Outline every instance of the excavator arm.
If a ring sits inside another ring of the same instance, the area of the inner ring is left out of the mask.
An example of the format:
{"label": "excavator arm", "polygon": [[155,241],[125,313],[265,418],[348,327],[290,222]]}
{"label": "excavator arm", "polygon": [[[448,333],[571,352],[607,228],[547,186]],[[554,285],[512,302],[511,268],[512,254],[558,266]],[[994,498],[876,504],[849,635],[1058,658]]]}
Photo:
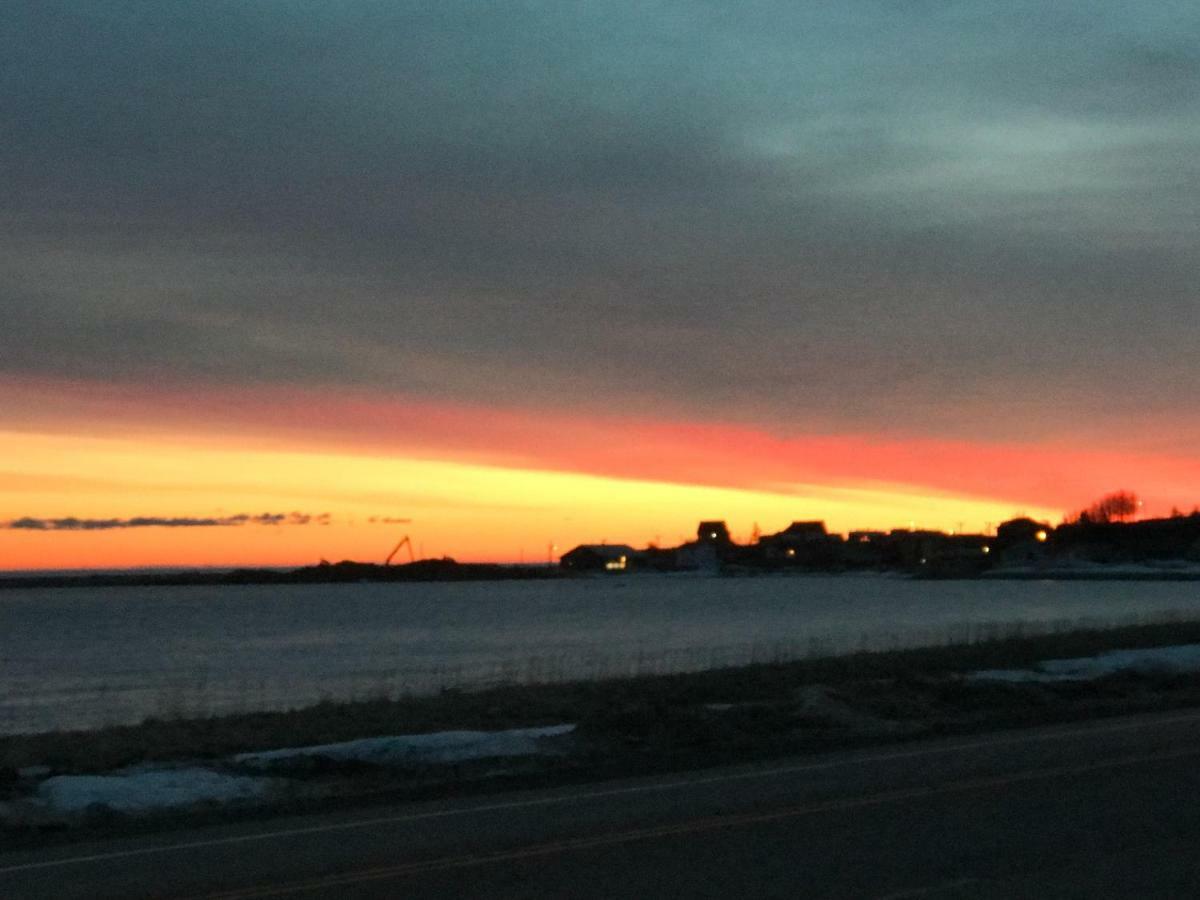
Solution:
{"label": "excavator arm", "polygon": [[386,559],[384,565],[386,566],[391,564],[393,559],[396,555],[403,547],[407,546],[410,563],[415,562],[415,555],[413,549],[412,543],[409,536],[405,535],[396,545]]}

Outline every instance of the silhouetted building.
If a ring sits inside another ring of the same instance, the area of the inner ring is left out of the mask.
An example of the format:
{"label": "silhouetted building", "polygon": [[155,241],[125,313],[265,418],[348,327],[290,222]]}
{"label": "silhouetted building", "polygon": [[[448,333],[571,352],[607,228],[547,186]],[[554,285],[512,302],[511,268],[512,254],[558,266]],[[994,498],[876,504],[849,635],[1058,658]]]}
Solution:
{"label": "silhouetted building", "polygon": [[589,544],[576,547],[561,557],[560,564],[563,568],[575,571],[610,572],[623,572],[635,568],[635,559],[638,552],[628,545]]}
{"label": "silhouetted building", "polygon": [[823,521],[794,521],[785,529],[774,536],[778,538],[784,538],[800,542],[823,540],[829,536]]}
{"label": "silhouetted building", "polygon": [[635,559],[638,571],[651,571],[664,572],[673,571],[678,568],[677,553],[676,548],[660,548],[654,545],[650,545],[644,550],[638,552]]}
{"label": "silhouetted building", "polygon": [[777,533],[761,537],[758,544],[759,554],[762,561],[770,565],[799,566],[819,568],[829,568],[839,564],[839,555],[835,550],[842,542],[839,535],[829,535],[823,521],[794,521],[785,529]]}
{"label": "silhouetted building", "polygon": [[733,558],[739,548],[733,542],[726,524],[723,520],[710,520],[700,522],[697,528],[697,540],[680,545],[675,551],[675,564],[678,569],[689,570],[715,571]]}
{"label": "silhouetted building", "polygon": [[997,547],[1003,548],[1011,544],[1032,540],[1041,543],[1045,543],[1054,529],[1047,523],[1039,522],[1027,517],[1020,517],[1000,524],[997,529],[996,538]]}
{"label": "silhouetted building", "polygon": [[1002,523],[998,528],[994,544],[995,560],[1002,565],[1033,565],[1043,562],[1049,557],[1051,549],[1051,538],[1055,531],[1048,523],[1038,522],[1027,517],[1022,517]]}
{"label": "silhouetted building", "polygon": [[879,544],[885,541],[887,537],[886,532],[878,531],[853,531],[848,534],[847,539],[848,543],[861,544]]}
{"label": "silhouetted building", "polygon": [[856,568],[872,568],[882,566],[887,562],[889,549],[888,536],[885,532],[873,531],[851,531],[841,549],[842,558],[846,565]]}
{"label": "silhouetted building", "polygon": [[729,545],[733,543],[726,524],[723,520],[701,521],[697,529],[697,540],[702,543],[712,543],[720,545]]}

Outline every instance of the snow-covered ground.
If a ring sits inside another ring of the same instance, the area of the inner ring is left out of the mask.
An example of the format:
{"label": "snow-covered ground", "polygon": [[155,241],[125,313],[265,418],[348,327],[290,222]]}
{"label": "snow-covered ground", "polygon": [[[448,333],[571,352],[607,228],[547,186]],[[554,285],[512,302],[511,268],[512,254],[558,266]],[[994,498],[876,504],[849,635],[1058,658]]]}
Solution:
{"label": "snow-covered ground", "polygon": [[240,754],[233,757],[233,762],[241,766],[260,767],[300,758],[323,758],[341,762],[352,761],[383,765],[410,763],[449,763],[479,759],[533,755],[548,751],[544,739],[566,735],[575,729],[573,724],[491,732],[473,731],[451,731],[427,734],[379,737],[329,744]]}
{"label": "snow-covered ground", "polygon": [[1200,671],[1200,644],[1187,644],[1143,649],[1110,651],[1090,657],[1041,661],[1034,669],[1010,670],[982,670],[968,674],[969,679],[1017,682],[1040,682],[1092,680],[1123,671],[1156,672],[1189,672]]}
{"label": "snow-covered ground", "polygon": [[339,743],[239,754],[210,767],[193,764],[136,766],[99,775],[60,775],[45,777],[39,772],[29,795],[14,803],[0,805],[0,818],[26,816],[32,810],[41,815],[71,815],[102,807],[128,814],[144,814],[203,805],[257,800],[271,790],[287,788],[287,779],[244,774],[244,770],[267,769],[273,765],[295,760],[320,758],[342,762],[354,761],[384,766],[416,763],[445,764],[474,760],[510,758],[556,752],[551,740],[571,733],[575,727],[572,723],[552,726],[494,731],[458,731],[370,738]]}
{"label": "snow-covered ground", "polygon": [[62,775],[48,778],[39,785],[35,796],[39,803],[52,810],[65,813],[82,812],[90,807],[103,806],[119,812],[146,812],[193,806],[202,803],[223,803],[260,797],[272,786],[273,779],[232,775],[198,767],[177,768],[143,768],[123,770],[104,775]]}

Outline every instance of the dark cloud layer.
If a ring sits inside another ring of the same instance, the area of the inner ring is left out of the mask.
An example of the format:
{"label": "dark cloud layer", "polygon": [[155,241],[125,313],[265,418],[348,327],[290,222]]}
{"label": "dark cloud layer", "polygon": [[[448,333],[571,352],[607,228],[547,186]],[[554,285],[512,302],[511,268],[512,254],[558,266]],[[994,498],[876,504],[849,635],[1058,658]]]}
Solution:
{"label": "dark cloud layer", "polygon": [[98,531],[146,528],[189,528],[234,527],[249,525],[287,525],[330,524],[331,517],[329,513],[313,514],[293,512],[289,513],[240,514],[221,517],[143,517],[121,518],[79,518],[75,517],[49,518],[23,517],[0,523],[0,528],[7,530],[55,531]]}
{"label": "dark cloud layer", "polygon": [[0,37],[2,165],[0,372],[213,384],[358,385],[437,398],[749,419],[785,431],[854,429],[1032,437],[1054,434],[1075,417],[1121,425],[1143,414],[1196,417],[1200,203],[1200,14],[1194,4],[1163,2],[1150,9],[1080,2],[720,3],[234,2],[167,4],[122,0],[52,0],[19,5]]}

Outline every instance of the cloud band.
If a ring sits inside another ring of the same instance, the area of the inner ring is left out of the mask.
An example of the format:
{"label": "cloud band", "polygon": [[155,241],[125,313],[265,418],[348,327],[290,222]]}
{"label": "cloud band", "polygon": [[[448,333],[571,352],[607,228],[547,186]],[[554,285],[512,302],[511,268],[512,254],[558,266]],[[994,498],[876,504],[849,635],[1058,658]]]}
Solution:
{"label": "cloud band", "polygon": [[219,517],[154,517],[144,516],[128,518],[81,518],[75,517],[53,518],[23,517],[0,523],[1,530],[51,531],[100,531],[145,528],[189,528],[234,527],[249,525],[283,525],[294,526],[314,524],[327,525],[333,521],[329,513],[315,514],[292,512],[282,513],[241,514]]}

